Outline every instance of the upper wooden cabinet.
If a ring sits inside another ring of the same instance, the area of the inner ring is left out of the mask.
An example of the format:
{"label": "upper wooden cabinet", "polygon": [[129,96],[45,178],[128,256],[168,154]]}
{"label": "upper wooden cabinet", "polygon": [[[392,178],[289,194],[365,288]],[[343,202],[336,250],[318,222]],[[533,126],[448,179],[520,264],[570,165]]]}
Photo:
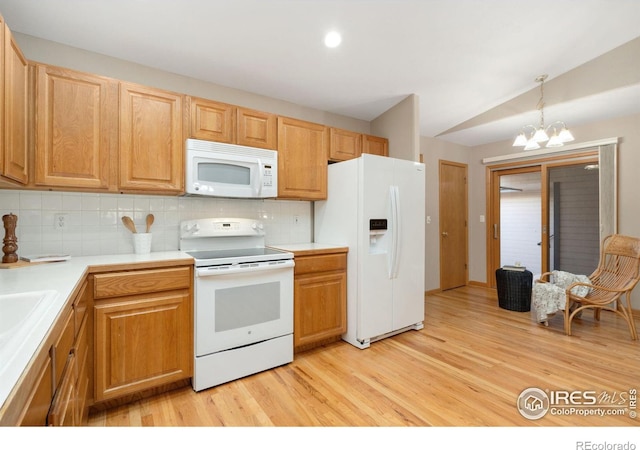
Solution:
{"label": "upper wooden cabinet", "polygon": [[179,193],[183,191],[184,183],[184,159],[183,108],[183,95],[130,83],[121,82],[120,87],[120,130],[119,149],[120,157],[119,186],[121,190],[138,191],[148,191],[160,193]]}
{"label": "upper wooden cabinet", "polygon": [[235,136],[235,127],[234,106],[232,105],[195,97],[187,97],[187,111],[189,115],[189,138],[208,140],[227,143],[233,143]]}
{"label": "upper wooden cabinet", "polygon": [[363,138],[362,134],[346,130],[335,128],[330,128],[330,145],[329,160],[334,161],[341,161],[359,157],[362,151],[362,144]]}
{"label": "upper wooden cabinet", "polygon": [[388,139],[370,135],[357,133],[347,130],[335,128],[330,128],[330,134],[331,138],[330,142],[329,161],[341,161],[359,157],[363,153],[374,154],[382,156],[388,156]]}
{"label": "upper wooden cabinet", "polygon": [[327,198],[327,165],[329,145],[329,129],[322,125],[284,117],[278,117],[278,198],[289,199],[322,200]]}
{"label": "upper wooden cabinet", "polygon": [[362,153],[374,154],[382,156],[388,156],[388,139],[385,138],[367,135],[363,135],[363,142]]}
{"label": "upper wooden cabinet", "polygon": [[111,79],[52,66],[36,65],[36,119],[37,124],[35,148],[35,184],[46,186],[116,190],[117,145],[118,141],[118,82]]}
{"label": "upper wooden cabinet", "polygon": [[277,115],[239,107],[236,109],[237,139],[236,144],[267,149],[277,150]]}
{"label": "upper wooden cabinet", "polygon": [[277,138],[277,116],[272,114],[196,97],[187,97],[187,109],[189,116],[189,137],[193,138],[275,150]]}
{"label": "upper wooden cabinet", "polygon": [[2,105],[0,116],[0,175],[21,184],[26,184],[28,180],[28,142],[29,96],[28,81],[29,67],[28,62],[17,45],[9,28],[0,16],[0,47],[2,48],[0,56],[1,65],[0,86]]}

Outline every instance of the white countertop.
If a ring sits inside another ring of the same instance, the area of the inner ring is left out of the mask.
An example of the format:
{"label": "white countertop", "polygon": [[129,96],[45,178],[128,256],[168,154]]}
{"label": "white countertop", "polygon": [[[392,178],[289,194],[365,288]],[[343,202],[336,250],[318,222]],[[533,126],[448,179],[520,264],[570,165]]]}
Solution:
{"label": "white countertop", "polygon": [[66,261],[38,264],[8,269],[0,269],[0,295],[46,290],[55,290],[60,294],[53,300],[53,304],[43,305],[47,310],[21,345],[20,351],[8,362],[3,360],[0,364],[7,365],[5,370],[0,371],[0,406],[4,403],[30,361],[76,287],[90,266],[114,265],[138,263],[149,263],[170,260],[192,260],[191,256],[179,251],[169,251],[167,252],[154,252],[142,255],[136,254],[73,257]]}
{"label": "white countertop", "polygon": [[301,251],[329,250],[340,248],[349,247],[345,244],[340,244],[318,243],[305,243],[289,244],[285,243],[283,244],[272,244],[268,246],[274,248],[275,248],[292,252]]}

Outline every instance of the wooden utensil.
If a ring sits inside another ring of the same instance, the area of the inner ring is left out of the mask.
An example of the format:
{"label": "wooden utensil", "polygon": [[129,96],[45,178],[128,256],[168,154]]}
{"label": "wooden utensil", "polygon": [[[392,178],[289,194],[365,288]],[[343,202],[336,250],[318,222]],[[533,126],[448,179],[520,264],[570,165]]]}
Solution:
{"label": "wooden utensil", "polygon": [[154,222],[154,215],[152,214],[148,214],[146,218],[146,233],[149,233],[152,225]]}
{"label": "wooden utensil", "polygon": [[133,233],[137,233],[137,231],[135,225],[133,221],[130,217],[126,216],[122,216],[122,221],[126,228],[128,229]]}

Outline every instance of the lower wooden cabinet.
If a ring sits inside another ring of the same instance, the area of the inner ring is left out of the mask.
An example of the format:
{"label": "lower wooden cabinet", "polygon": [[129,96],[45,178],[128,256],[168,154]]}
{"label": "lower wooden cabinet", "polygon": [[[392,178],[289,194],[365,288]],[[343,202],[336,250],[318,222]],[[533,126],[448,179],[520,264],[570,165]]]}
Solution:
{"label": "lower wooden cabinet", "polygon": [[156,264],[137,268],[133,265],[113,266],[101,266],[89,269],[89,274],[77,287],[72,298],[65,306],[42,345],[42,350],[33,356],[33,363],[4,405],[0,415],[0,425],[43,426],[70,426],[86,424],[90,407],[108,407],[152,388],[162,389],[188,381],[193,372],[193,323],[192,290],[193,266],[190,260]]}
{"label": "lower wooden cabinet", "polygon": [[20,423],[23,426],[43,426],[47,424],[47,420],[53,397],[53,389],[52,382],[53,378],[52,371],[52,361],[50,353],[46,357],[40,369],[36,378],[34,387],[31,392],[25,408],[25,412]]}
{"label": "lower wooden cabinet", "polygon": [[120,272],[94,275],[95,365],[95,401],[99,402],[124,396],[192,377],[193,344],[192,327],[192,299],[191,290],[192,266]]}
{"label": "lower wooden cabinet", "polygon": [[347,258],[346,250],[342,249],[337,253],[313,253],[294,252],[295,257],[294,288],[294,351],[302,351],[332,340],[338,340],[342,334],[346,332]]}
{"label": "lower wooden cabinet", "polygon": [[47,424],[51,426],[77,426],[85,424],[87,420],[91,393],[88,388],[90,376],[90,361],[88,355],[89,342],[90,338],[88,333],[90,320],[87,311],[91,293],[86,279],[82,285],[72,304],[65,327],[53,347],[51,352],[53,362],[55,393],[48,416]]}
{"label": "lower wooden cabinet", "polygon": [[79,425],[76,421],[77,417],[76,410],[77,406],[77,398],[76,383],[77,379],[76,360],[76,355],[70,352],[64,365],[65,369],[61,378],[61,381],[56,391],[56,395],[53,402],[49,413],[48,424],[52,426],[70,426]]}
{"label": "lower wooden cabinet", "polygon": [[33,387],[28,394],[19,424],[23,426],[70,426],[86,424],[91,394],[89,387],[91,368],[88,349],[90,340],[88,306],[90,292],[84,279],[73,299],[64,309],[59,320],[53,326],[54,333],[47,339],[46,350],[35,358],[40,366],[36,371]]}

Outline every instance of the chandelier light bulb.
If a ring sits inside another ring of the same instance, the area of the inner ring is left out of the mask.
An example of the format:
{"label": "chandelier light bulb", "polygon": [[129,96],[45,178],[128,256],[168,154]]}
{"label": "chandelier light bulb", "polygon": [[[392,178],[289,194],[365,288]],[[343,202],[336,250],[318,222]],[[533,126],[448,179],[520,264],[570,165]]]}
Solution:
{"label": "chandelier light bulb", "polygon": [[527,143],[527,139],[524,133],[525,132],[521,132],[516,138],[512,146],[516,146],[514,147],[521,146],[525,146]]}
{"label": "chandelier light bulb", "polygon": [[560,139],[562,143],[574,141],[574,138],[571,132],[565,127],[561,131],[559,135],[559,139]]}
{"label": "chandelier light bulb", "polygon": [[525,151],[539,149],[540,147],[540,145],[533,138],[529,140],[524,148]]}
{"label": "chandelier light bulb", "polygon": [[533,137],[533,141],[534,140],[539,143],[541,142],[545,142],[549,140],[549,138],[547,134],[543,128],[542,127],[538,128]]}
{"label": "chandelier light bulb", "polygon": [[557,131],[554,127],[554,132],[546,146],[547,147],[558,147],[563,146],[563,143],[557,132]]}

